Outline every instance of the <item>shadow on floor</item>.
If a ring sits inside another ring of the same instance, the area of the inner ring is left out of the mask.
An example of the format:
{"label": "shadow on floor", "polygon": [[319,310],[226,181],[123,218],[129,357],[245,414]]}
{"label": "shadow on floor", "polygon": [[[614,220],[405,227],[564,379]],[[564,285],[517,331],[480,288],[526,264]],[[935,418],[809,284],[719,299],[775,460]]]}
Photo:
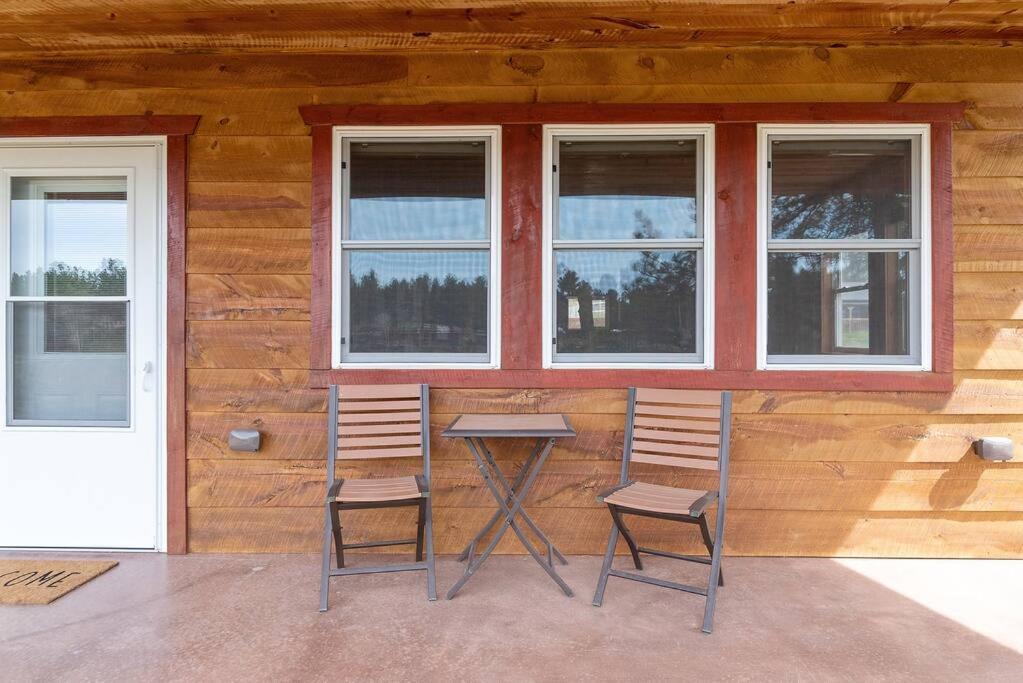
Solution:
{"label": "shadow on floor", "polygon": [[[330,612],[317,613],[318,558],[310,555],[189,556],[118,555],[119,568],[46,607],[0,607],[0,655],[6,680],[201,680],[235,678],[250,680],[443,680],[455,676],[468,680],[785,679],[949,679],[1018,680],[1023,653],[1001,643],[1018,642],[1023,616],[1005,621],[1005,581],[1023,571],[1023,561],[883,560],[863,572],[827,559],[725,558],[726,586],[720,591],[715,634],[701,635],[702,598],[612,578],[602,609],[589,605],[600,558],[573,556],[562,574],[578,595],[567,599],[527,556],[497,556],[485,565],[453,601],[426,602],[425,576],[419,573],[334,578]],[[916,571],[922,581],[954,581],[969,588],[972,621],[988,619],[991,623],[965,625],[938,612],[957,613],[931,601],[928,607],[881,584],[888,572],[897,587]],[[648,573],[676,580],[700,581],[706,569],[650,557]],[[438,588],[442,595],[462,571],[452,557],[438,563]]]}

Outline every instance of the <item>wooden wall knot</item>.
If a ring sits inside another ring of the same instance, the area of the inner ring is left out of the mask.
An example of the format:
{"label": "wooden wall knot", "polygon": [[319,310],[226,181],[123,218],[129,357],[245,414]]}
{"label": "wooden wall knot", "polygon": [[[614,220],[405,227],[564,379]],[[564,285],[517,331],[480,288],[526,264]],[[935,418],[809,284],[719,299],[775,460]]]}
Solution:
{"label": "wooden wall knot", "polygon": [[534,55],[513,55],[506,60],[506,64],[511,68],[528,76],[536,76],[545,68],[545,61],[542,57]]}
{"label": "wooden wall knot", "polygon": [[718,200],[728,202],[731,198],[731,193],[727,190],[722,190],[717,193]]}

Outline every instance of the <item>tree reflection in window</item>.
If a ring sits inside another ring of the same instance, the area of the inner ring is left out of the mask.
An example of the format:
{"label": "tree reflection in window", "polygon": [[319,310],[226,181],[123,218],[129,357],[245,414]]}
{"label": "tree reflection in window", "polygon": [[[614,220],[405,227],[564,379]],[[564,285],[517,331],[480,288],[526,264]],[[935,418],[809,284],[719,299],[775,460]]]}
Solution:
{"label": "tree reflection in window", "polygon": [[696,349],[696,252],[663,250],[650,251],[620,250],[609,251],[561,250],[556,252],[558,349],[560,353],[694,353]]}
{"label": "tree reflection in window", "polygon": [[352,255],[350,287],[350,320],[351,348],[353,352],[368,351],[379,353],[487,353],[488,279],[486,275],[489,257],[486,252],[401,252],[388,254],[389,273],[366,263],[380,253],[362,252]]}

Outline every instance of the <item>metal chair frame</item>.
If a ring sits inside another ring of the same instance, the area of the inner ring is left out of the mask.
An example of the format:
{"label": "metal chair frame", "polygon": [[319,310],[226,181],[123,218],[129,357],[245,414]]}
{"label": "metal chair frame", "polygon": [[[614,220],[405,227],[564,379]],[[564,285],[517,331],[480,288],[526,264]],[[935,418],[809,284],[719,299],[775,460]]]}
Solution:
{"label": "metal chair frame", "polygon": [[[432,534],[432,500],[430,490],[430,457],[429,386],[424,384],[420,386],[420,422],[423,464],[423,475],[415,475],[423,496],[416,498],[385,501],[344,502],[335,500],[344,480],[336,478],[336,467],[338,444],[339,386],[330,385],[328,407],[327,494],[325,504],[325,511],[319,611],[326,612],[328,607],[330,577],[366,574],[425,570],[427,574],[427,596],[430,601],[437,600],[434,550]],[[417,538],[365,542],[344,544],[342,534],[341,511],[350,510],[405,507],[418,506]],[[415,544],[415,562],[361,567],[345,567],[344,551],[348,549],[394,546]],[[337,568],[331,569],[331,548],[333,544]]]}
{"label": "metal chair frame", "polygon": [[[613,522],[593,602],[593,606],[601,606],[608,578],[612,576],[705,596],[706,600],[702,631],[709,634],[712,630],[717,588],[724,585],[721,563],[726,506],[729,462],[729,447],[731,424],[731,392],[726,391],[722,393],[720,412],[720,443],[718,449],[718,463],[719,481],[716,499],[717,503],[716,523],[713,541],[708,528],[705,511],[701,508],[699,514],[673,514],[629,508],[607,503]],[[626,514],[698,525],[709,557],[690,556],[639,546],[622,519]],[[611,568],[619,535],[625,538],[636,569],[643,570],[641,554],[645,554],[710,565],[710,574],[707,588],[678,583]],[[601,500],[615,492],[636,482],[628,477],[632,456],[634,420],[636,411],[636,388],[629,388],[628,411],[619,484],[597,497]]]}

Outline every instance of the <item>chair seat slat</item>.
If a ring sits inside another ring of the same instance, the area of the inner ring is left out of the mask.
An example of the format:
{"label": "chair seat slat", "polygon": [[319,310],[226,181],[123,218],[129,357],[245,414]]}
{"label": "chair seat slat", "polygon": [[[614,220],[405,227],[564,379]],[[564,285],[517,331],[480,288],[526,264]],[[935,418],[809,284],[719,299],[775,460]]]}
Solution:
{"label": "chair seat slat", "polygon": [[335,499],[340,502],[377,502],[393,500],[404,500],[421,497],[423,493],[415,476],[408,476],[386,479],[356,480],[344,480]]}
{"label": "chair seat slat", "polygon": [[607,503],[622,507],[671,514],[693,514],[693,506],[700,500],[703,508],[703,499],[713,493],[705,490],[686,489],[660,485],[647,484],[642,482],[636,482],[626,487],[615,491],[603,500]]}

